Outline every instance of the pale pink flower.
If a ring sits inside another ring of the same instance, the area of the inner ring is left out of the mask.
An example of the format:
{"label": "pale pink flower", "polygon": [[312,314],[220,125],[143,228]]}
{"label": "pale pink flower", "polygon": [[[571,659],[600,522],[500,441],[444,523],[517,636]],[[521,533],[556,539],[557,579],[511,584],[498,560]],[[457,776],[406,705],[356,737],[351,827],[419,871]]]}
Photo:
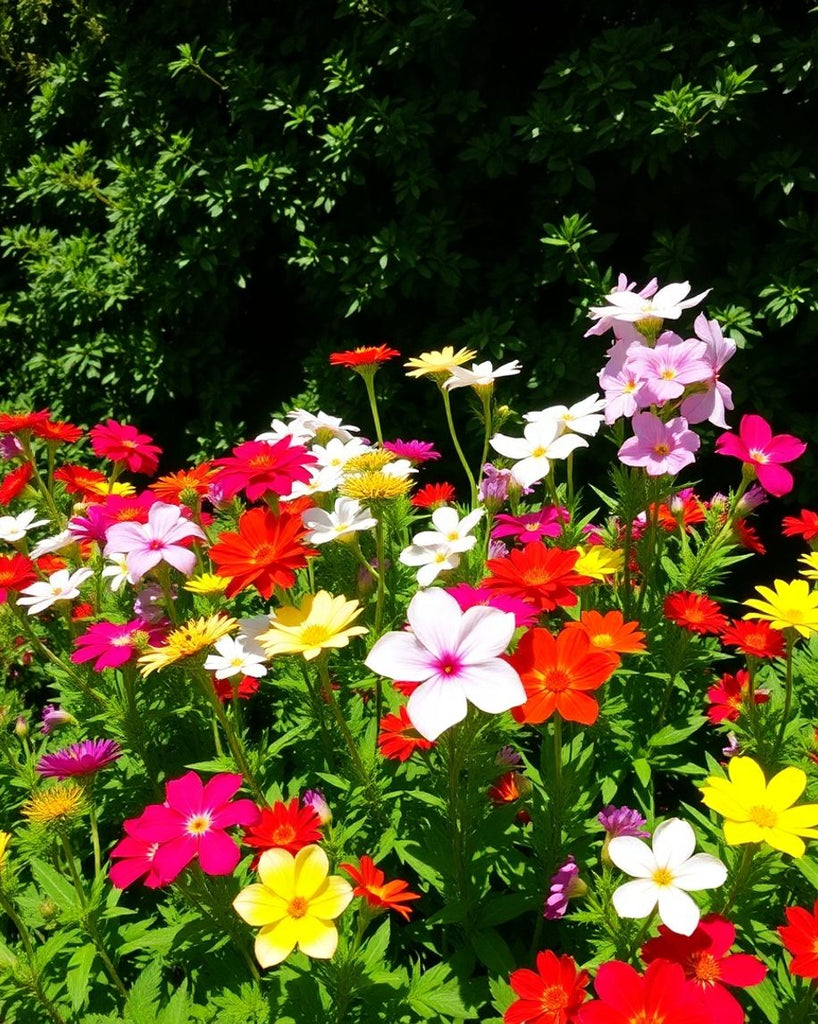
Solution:
{"label": "pale pink flower", "polygon": [[626,465],[644,468],[649,476],[674,475],[695,460],[694,452],[700,447],[700,438],[688,428],[687,421],[680,416],[663,423],[654,413],[642,412],[633,416],[634,437],[628,439],[619,449],[618,458]]}
{"label": "pale pink flower", "polygon": [[712,373],[711,367],[705,360],[707,349],[706,343],[695,340],[685,341],[672,332],[664,332],[659,338],[655,347],[635,346],[628,356],[627,367],[635,372],[643,382],[638,401],[642,407],[654,404],[662,404],[680,397],[684,392],[687,385],[707,379]]}
{"label": "pale pink flower", "polygon": [[657,291],[652,298],[647,298],[632,291],[613,291],[606,298],[608,306],[591,307],[588,314],[595,320],[607,317],[633,323],[649,318],[664,319],[678,319],[684,310],[693,307],[709,294],[710,288],[694,297],[687,298],[691,289],[689,282],[668,284]]}
{"label": "pale pink flower", "polygon": [[147,523],[126,522],[113,524],[106,533],[105,555],[116,553],[125,554],[128,569],[132,580],[136,582],[163,560],[186,575],[191,575],[196,565],[196,555],[181,543],[192,538],[205,539],[205,535],[196,524],[185,518],[179,506],[156,502],[150,508]]}
{"label": "pale pink flower", "polygon": [[732,392],[719,378],[720,371],[736,351],[736,344],[731,339],[725,338],[717,321],[708,319],[701,313],[695,320],[694,329],[696,336],[706,344],[707,348],[704,358],[710,368],[710,374],[702,380],[706,390],[692,393],[684,399],[679,412],[691,423],[698,423],[708,420],[715,425],[726,429],[725,410],[733,410]]}

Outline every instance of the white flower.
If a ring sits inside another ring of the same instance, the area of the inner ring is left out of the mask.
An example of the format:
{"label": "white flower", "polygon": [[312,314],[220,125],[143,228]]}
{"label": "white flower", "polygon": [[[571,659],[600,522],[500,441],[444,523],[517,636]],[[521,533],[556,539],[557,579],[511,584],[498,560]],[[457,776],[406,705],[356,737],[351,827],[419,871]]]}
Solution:
{"label": "white flower", "polygon": [[472,535],[471,531],[483,516],[485,510],[480,506],[460,520],[457,510],[448,506],[443,506],[436,509],[432,514],[433,531],[423,531],[412,538],[413,546],[426,547],[439,547],[447,544],[451,551],[459,553],[471,550],[477,542],[477,538]]}
{"label": "white flower", "polygon": [[267,674],[267,669],[264,663],[264,657],[245,650],[242,640],[226,636],[218,640],[214,646],[218,654],[209,654],[205,661],[204,668],[209,671],[214,671],[216,679],[222,680],[237,675],[242,675],[260,678]]}
{"label": "white flower", "polygon": [[611,860],[619,868],[636,879],[621,886],[613,892],[613,905],[620,917],[635,918],[647,917],[657,905],[660,919],[671,931],[684,935],[691,935],[699,924],[700,910],[687,892],[720,887],[727,878],[727,868],[718,858],[704,853],[693,855],[696,843],[693,827],[681,819],[670,818],[655,829],[651,849],[646,842],[631,836],[620,836],[611,840],[608,849]]}
{"label": "white flower", "polygon": [[130,573],[127,563],[127,556],[123,553],[111,553],[106,557],[111,564],[102,570],[101,577],[111,579],[110,585],[112,592],[117,593],[124,583],[134,584],[136,582]]}
{"label": "white flower", "polygon": [[399,459],[388,463],[383,466],[381,471],[386,475],[404,479],[411,475],[415,474],[419,471],[408,459]]}
{"label": "white flower", "polygon": [[303,409],[297,408],[286,414],[291,422],[290,428],[292,433],[302,435],[310,440],[320,433],[328,434],[343,441],[348,441],[352,439],[352,435],[360,432],[360,428],[356,426],[342,423],[341,418],[335,417],[320,411],[316,415]]}
{"label": "white flower", "polygon": [[588,442],[578,435],[570,433],[562,434],[559,422],[551,419],[529,423],[524,429],[524,438],[514,438],[501,434],[496,434],[490,441],[491,445],[499,454],[516,461],[511,470],[513,478],[522,487],[529,487],[541,480],[550,472],[550,464],[552,460],[566,458],[571,452],[580,447],[588,447]]}
{"label": "white flower", "polygon": [[334,437],[329,440],[325,446],[319,445],[312,445],[311,452],[317,459],[319,468],[331,467],[341,471],[350,459],[371,451],[372,447],[358,438],[352,438],[348,442]]}
{"label": "white flower", "polygon": [[76,542],[77,539],[69,528],[57,534],[39,541],[29,553],[30,559],[36,559],[47,553],[58,551]]}
{"label": "white flower", "polygon": [[544,410],[527,413],[524,417],[527,422],[538,422],[548,420],[556,421],[560,427],[560,433],[570,432],[587,436],[595,436],[600,428],[603,418],[601,411],[605,408],[606,400],[595,394],[569,407],[562,405],[553,406]]}
{"label": "white flower", "polygon": [[420,567],[416,577],[419,587],[428,587],[436,579],[440,572],[459,567],[460,558],[459,554],[448,542],[434,545],[422,546],[413,544],[402,551],[399,556],[399,561],[407,566]]}
{"label": "white flower", "polygon": [[81,568],[71,573],[66,569],[62,569],[50,575],[47,581],[38,581],[21,590],[18,605],[29,605],[28,614],[34,615],[48,608],[57,601],[71,600],[79,596],[79,586],[94,574],[90,568]]}
{"label": "white flower", "polygon": [[0,516],[0,539],[10,543],[14,543],[25,538],[27,532],[35,527],[49,523],[48,519],[34,520],[37,513],[35,509],[28,509],[15,516],[10,515]]}
{"label": "white flower", "polygon": [[274,614],[269,615],[261,615],[240,619],[237,637],[241,642],[245,650],[261,659],[267,659],[264,649],[257,641],[258,636],[269,630],[275,618]]}
{"label": "white flower", "polygon": [[377,524],[377,520],[373,518],[369,509],[362,508],[357,500],[340,496],[336,501],[332,513],[321,509],[310,509],[302,513],[302,521],[305,527],[312,531],[306,538],[309,543],[318,545],[330,542],[357,532],[374,528]]}
{"label": "white flower", "polygon": [[312,464],[309,468],[310,478],[307,482],[295,481],[290,494],[280,498],[282,502],[293,501],[300,497],[330,492],[340,484],[343,475],[341,470],[332,466],[322,468]]}
{"label": "white flower", "polygon": [[591,307],[589,314],[593,320],[608,317],[629,322],[637,322],[646,318],[677,319],[681,316],[683,310],[696,305],[709,294],[710,289],[690,298],[684,298],[689,294],[691,287],[688,282],[670,284],[658,290],[650,299],[633,291],[616,290],[606,296],[607,306]]}
{"label": "white flower", "polygon": [[497,378],[519,374],[522,368],[518,360],[513,360],[494,369],[489,361],[481,363],[473,363],[470,370],[463,367],[451,367],[449,372],[453,375],[446,381],[444,386],[449,390],[469,386],[477,388],[484,388],[492,386]]}

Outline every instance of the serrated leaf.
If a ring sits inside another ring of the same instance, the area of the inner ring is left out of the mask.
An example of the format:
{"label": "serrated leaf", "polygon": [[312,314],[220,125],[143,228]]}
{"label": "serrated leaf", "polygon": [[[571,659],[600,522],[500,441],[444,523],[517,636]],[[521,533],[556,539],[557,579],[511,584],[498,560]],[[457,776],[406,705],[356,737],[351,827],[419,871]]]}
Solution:
{"label": "serrated leaf", "polygon": [[39,886],[54,902],[62,910],[77,911],[79,907],[77,893],[72,884],[49,865],[37,858],[32,858],[31,863],[32,873]]}
{"label": "serrated leaf", "polygon": [[72,1005],[73,1010],[77,1011],[82,1007],[88,998],[89,990],[88,982],[96,951],[95,947],[89,943],[76,950],[69,961],[66,976],[66,986]]}

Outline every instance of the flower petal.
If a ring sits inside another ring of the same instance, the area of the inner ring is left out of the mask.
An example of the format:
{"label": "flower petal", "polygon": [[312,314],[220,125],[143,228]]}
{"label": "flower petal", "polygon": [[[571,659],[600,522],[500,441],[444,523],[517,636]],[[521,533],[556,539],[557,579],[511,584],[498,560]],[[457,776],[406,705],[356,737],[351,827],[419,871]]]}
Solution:
{"label": "flower petal", "polygon": [[295,858],[291,853],[281,848],[273,848],[263,852],[258,862],[258,874],[263,885],[286,901],[290,900],[296,895],[295,884]]}
{"label": "flower petal", "polygon": [[287,901],[275,893],[265,885],[256,883],[248,886],[239,892],[235,898],[232,905],[238,915],[248,924],[252,926],[266,926],[282,920],[287,914]]}
{"label": "flower petal", "polygon": [[277,965],[287,958],[294,948],[298,937],[298,920],[288,916],[277,922],[261,929],[256,938],[254,951],[259,964],[264,968]]}
{"label": "flower petal", "polygon": [[350,884],[341,876],[333,875],[326,878],[326,884],[309,902],[309,914],[325,921],[331,920],[337,917],[346,909],[353,897],[353,890]]}
{"label": "flower petal", "polygon": [[693,853],[696,843],[695,834],[688,822],[678,818],[672,818],[663,822],[655,829],[652,842],[653,853],[657,867],[673,869],[687,861]]}
{"label": "flower petal", "polygon": [[727,869],[721,860],[709,854],[699,853],[673,868],[674,885],[685,890],[694,890],[715,888],[723,884],[727,877]]}
{"label": "flower petal", "polygon": [[448,679],[444,680],[438,677],[421,684],[410,696],[407,706],[407,712],[416,731],[427,740],[434,740],[448,728],[465,718],[468,708],[468,703],[463,690]]}
{"label": "flower petal", "polygon": [[657,902],[660,890],[651,880],[641,878],[633,881],[626,883],[615,890],[612,896],[612,900],[615,910],[620,917],[633,918],[642,918],[650,914]]}
{"label": "flower petal", "polygon": [[656,861],[648,844],[633,836],[618,836],[611,839],[608,848],[609,856],[617,868],[634,877],[644,879],[651,879],[656,869]]}
{"label": "flower petal", "polygon": [[295,857],[294,870],[295,894],[308,900],[312,898],[325,883],[329,870],[329,862],[326,854],[323,849],[315,844],[311,844],[299,850]]}
{"label": "flower petal", "polygon": [[784,769],[776,774],[768,783],[764,805],[776,811],[782,811],[792,806],[805,790],[807,781],[806,773],[800,769],[792,766]]}
{"label": "flower petal", "polygon": [[700,916],[700,911],[697,905],[687,893],[674,886],[662,887],[658,900],[658,910],[660,919],[671,931],[688,936],[693,934],[699,922]]}
{"label": "flower petal", "polygon": [[338,942],[338,933],[336,927],[327,921],[310,915],[298,920],[298,936],[297,943],[300,950],[307,956],[318,959],[329,959],[334,955]]}

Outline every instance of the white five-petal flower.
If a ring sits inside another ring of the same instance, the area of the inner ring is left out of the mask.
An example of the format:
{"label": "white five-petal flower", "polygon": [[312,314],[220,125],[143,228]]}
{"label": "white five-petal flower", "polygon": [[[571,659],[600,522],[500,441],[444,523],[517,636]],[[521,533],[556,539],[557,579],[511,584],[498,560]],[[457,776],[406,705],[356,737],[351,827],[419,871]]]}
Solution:
{"label": "white five-petal flower", "polygon": [[71,600],[79,596],[79,586],[93,575],[93,571],[88,568],[80,568],[71,573],[66,569],[62,569],[50,575],[46,581],[38,581],[24,588],[20,593],[18,600],[19,605],[28,606],[28,615],[38,614],[48,608],[57,601]]}
{"label": "white five-petal flower", "polygon": [[689,282],[667,284],[649,298],[634,291],[626,291],[615,290],[606,296],[607,306],[591,307],[589,313],[592,319],[608,317],[629,322],[637,322],[647,318],[670,319],[678,319],[685,309],[693,307],[709,294],[710,289],[686,299],[691,289]]}
{"label": "white five-petal flower", "polygon": [[377,520],[373,518],[369,509],[364,507],[355,499],[341,497],[336,500],[333,511],[330,512],[319,508],[310,509],[302,513],[302,523],[311,531],[306,538],[309,543],[319,545],[350,536],[356,532],[374,528],[377,524]]}
{"label": "white five-petal flower", "polygon": [[481,506],[460,519],[456,509],[448,506],[441,506],[434,511],[431,517],[435,530],[418,532],[412,539],[414,546],[427,547],[448,545],[452,552],[460,553],[470,550],[476,545],[477,539],[471,532],[483,516],[485,511]]}
{"label": "white five-petal flower", "polygon": [[222,680],[237,675],[250,676],[256,678],[260,678],[267,674],[267,669],[264,663],[264,657],[246,650],[241,640],[226,635],[216,642],[215,647],[217,654],[209,654],[204,664],[204,668],[209,671],[214,671],[216,679]]}
{"label": "white five-petal flower", "polygon": [[588,441],[574,433],[562,433],[561,422],[552,418],[528,423],[524,429],[524,438],[515,438],[501,434],[494,435],[489,442],[499,454],[516,461],[511,470],[513,478],[522,487],[529,487],[541,480],[550,472],[551,461],[566,458],[571,452],[580,447],[588,447]]}
{"label": "white five-petal flower", "polygon": [[596,436],[603,420],[602,410],[606,407],[606,400],[595,394],[569,407],[562,405],[553,406],[544,410],[527,413],[524,417],[527,422],[538,422],[548,420],[556,421],[560,425],[561,433],[570,432],[587,436]]}
{"label": "white five-petal flower", "polygon": [[446,380],[444,385],[448,390],[469,386],[476,388],[486,388],[491,387],[497,378],[519,374],[522,368],[518,360],[514,360],[496,368],[488,361],[480,363],[473,363],[471,369],[463,367],[451,367],[449,372],[453,375]]}
{"label": "white five-petal flower", "polygon": [[15,516],[11,515],[0,516],[0,539],[10,543],[14,543],[25,538],[27,532],[35,527],[47,524],[50,520],[42,519],[34,520],[37,513],[35,509],[27,509]]}

